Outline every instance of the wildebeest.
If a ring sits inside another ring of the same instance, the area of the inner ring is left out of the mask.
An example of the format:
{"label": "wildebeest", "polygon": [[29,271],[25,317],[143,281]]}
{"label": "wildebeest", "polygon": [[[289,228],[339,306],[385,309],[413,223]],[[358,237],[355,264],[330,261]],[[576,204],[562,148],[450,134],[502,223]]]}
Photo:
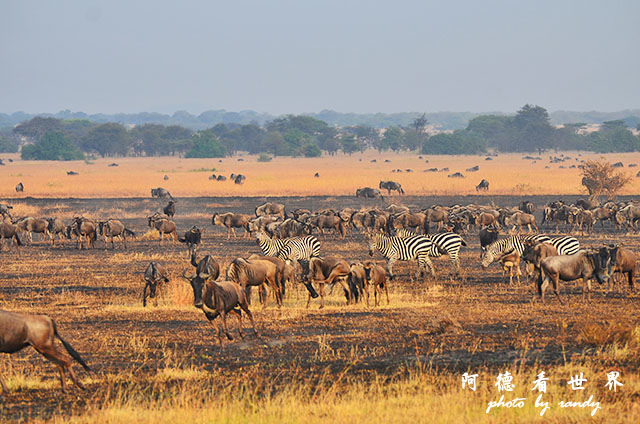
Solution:
{"label": "wildebeest", "polygon": [[390,195],[391,191],[394,190],[398,192],[398,194],[402,195],[406,194],[401,185],[402,184],[392,181],[380,181],[379,184],[379,189],[385,189],[388,191],[388,195]]}
{"label": "wildebeest", "polygon": [[255,212],[256,217],[265,216],[278,216],[285,220],[287,215],[284,204],[267,202],[263,204],[256,207]]}
{"label": "wildebeest", "polygon": [[[324,288],[325,284],[332,285],[339,281],[343,288],[348,294],[348,303],[351,303],[351,291],[346,280],[350,272],[350,268],[347,262],[342,259],[332,258],[324,258],[314,257],[307,261],[302,261],[303,269],[303,279],[308,283],[316,283],[319,287],[319,292],[321,299],[321,303],[320,308],[324,308]],[[311,297],[309,293],[306,306],[308,309]]]}
{"label": "wildebeest", "polygon": [[[72,380],[80,389],[85,388],[79,383],[73,370],[69,358],[54,347],[54,339],[57,338],[63,345],[65,349],[85,370],[90,371],[89,367],[74,348],[59,335],[55,322],[46,315],[30,315],[0,310],[0,352],[11,354],[21,350],[29,345],[55,364],[59,368],[62,391],[65,391],[65,372],[68,371]],[[8,391],[4,381],[0,379],[3,392]]]}
{"label": "wildebeest", "polygon": [[79,175],[79,173],[74,171],[67,171],[67,175],[70,176],[75,176]]}
{"label": "wildebeest", "polygon": [[164,175],[163,180],[165,181],[169,180],[169,176],[168,175]]}
{"label": "wildebeest", "polygon": [[318,172],[317,171],[314,175],[315,178],[319,178],[320,176]]}
{"label": "wildebeest", "polygon": [[[350,264],[350,271],[348,276],[347,281],[354,304],[358,302],[364,293],[366,284],[366,273],[364,268],[361,262],[358,261]],[[348,301],[349,299],[349,292],[345,291],[345,295]]]}
{"label": "wildebeest", "polygon": [[275,231],[271,231],[272,235],[274,235],[281,239],[309,235],[312,233],[312,229],[311,225],[296,220],[292,218],[289,218],[284,221],[277,224]]}
{"label": "wildebeest", "polygon": [[184,237],[179,237],[178,240],[179,242],[187,244],[190,257],[197,247],[200,244],[203,230],[194,225],[189,230],[185,232]]}
{"label": "wildebeest", "polygon": [[530,201],[522,201],[519,207],[519,210],[525,213],[529,214],[533,214],[535,211],[535,205]]}
{"label": "wildebeest", "polygon": [[113,219],[109,219],[106,221],[102,221],[98,222],[98,231],[104,238],[105,248],[110,239],[112,246],[112,248],[115,249],[114,240],[115,237],[119,237],[121,240],[124,248],[126,249],[126,236],[131,235],[136,236],[132,231],[127,229],[121,221]]}
{"label": "wildebeest", "polygon": [[22,182],[19,182],[16,186],[15,188],[16,192],[23,192],[24,188],[24,186]]}
{"label": "wildebeest", "polygon": [[213,213],[211,222],[213,226],[219,225],[227,228],[227,238],[229,241],[232,231],[235,239],[237,236],[234,228],[245,228],[245,237],[250,237],[249,222],[250,218],[249,215],[241,214],[237,214],[230,212],[222,214],[218,213]]}
{"label": "wildebeest", "polygon": [[368,187],[363,187],[365,188],[360,188],[356,190],[356,198],[381,198],[382,200],[383,196],[381,194],[380,190],[374,188]]}
{"label": "wildebeest", "polygon": [[237,174],[234,179],[234,183],[239,185],[244,183],[247,177],[242,174]]}
{"label": "wildebeest", "polygon": [[[227,270],[227,279],[239,284],[245,291],[247,302],[250,303],[250,297],[251,287],[256,286],[261,289],[264,284],[268,284],[273,291],[277,304],[282,306],[282,296],[278,280],[278,268],[275,263],[265,259],[256,259],[248,260],[241,258],[236,258],[231,264]],[[266,306],[266,299],[261,299],[263,302],[263,306]]]}
{"label": "wildebeest", "polygon": [[388,220],[388,231],[390,234],[397,229],[403,228],[407,229],[412,228],[416,228],[418,233],[425,234],[428,228],[427,215],[422,212],[409,213],[408,211],[400,214],[390,216]]}
{"label": "wildebeest", "polygon": [[219,181],[226,181],[227,179],[227,177],[222,175],[218,175],[216,180]]}
{"label": "wildebeest", "polygon": [[32,243],[33,239],[32,233],[38,233],[42,234],[45,239],[49,236],[48,227],[48,221],[45,219],[36,218],[32,217],[25,217],[18,221],[16,224],[19,230],[27,232],[27,238],[29,239],[29,243]]}
{"label": "wildebeest", "polygon": [[9,222],[4,222],[0,221],[0,250],[2,250],[3,240],[5,239],[9,239],[11,244],[11,240],[15,240],[18,246],[22,246],[22,243],[18,235],[18,230],[17,226]]}
{"label": "wildebeest", "polygon": [[558,292],[558,284],[559,280],[566,281],[573,281],[581,278],[586,286],[583,289],[583,300],[587,292],[590,301],[591,280],[594,276],[600,284],[608,281],[611,275],[612,266],[615,265],[615,256],[612,257],[611,254],[607,248],[602,248],[597,251],[583,249],[572,255],[564,255],[547,257],[541,261],[540,268],[540,275],[537,286],[538,295],[543,302],[544,300],[544,293],[550,281],[552,282],[554,293],[561,304],[563,304]]}
{"label": "wildebeest", "polygon": [[83,217],[74,217],[71,225],[66,228],[67,238],[70,239],[72,234],[78,238],[76,242],[76,248],[82,249],[83,241],[86,240],[85,249],[88,249],[89,244],[93,249],[95,246],[95,241],[97,238],[97,225],[93,220]]}
{"label": "wildebeest", "polygon": [[475,172],[479,171],[480,168],[477,165],[470,168],[468,168],[467,167],[466,172]]}
{"label": "wildebeest", "polygon": [[162,243],[164,239],[165,234],[169,234],[169,235],[175,245],[177,238],[178,238],[176,224],[172,221],[158,214],[148,217],[148,226],[151,228],[155,228],[160,234],[161,238],[160,242]]}
{"label": "wildebeest", "polygon": [[143,307],[146,307],[147,293],[147,289],[149,289],[149,298],[154,299],[155,306],[157,306],[157,289],[161,287],[163,283],[168,283],[169,281],[168,274],[163,266],[152,260],[147,267],[144,273],[145,286],[143,290]]}
{"label": "wildebeest", "polygon": [[[218,282],[214,281],[206,281],[203,285],[202,290],[198,296],[195,296],[196,290],[194,287],[194,297],[200,300],[200,305],[195,307],[202,309],[207,319],[216,326],[218,338],[221,348],[223,344],[222,332],[224,333],[229,340],[233,340],[227,326],[226,317],[228,313],[233,313],[239,320],[238,333],[243,339],[241,310],[244,311],[249,318],[253,329],[254,335],[258,338],[258,333],[256,329],[252,313],[249,309],[245,294],[241,287],[235,282],[227,281]],[[219,315],[222,320],[222,331],[217,323],[213,322]]]}
{"label": "wildebeest", "polygon": [[283,299],[286,292],[286,282],[293,283],[294,281],[294,276],[293,274],[295,271],[292,266],[288,265],[285,261],[277,257],[271,256],[266,256],[255,254],[249,256],[248,260],[266,260],[272,262],[276,267],[276,278],[280,288]]}
{"label": "wildebeest", "polygon": [[166,206],[163,209],[164,214],[171,218],[173,218],[175,214],[175,202],[174,200],[170,200]]}
{"label": "wildebeest", "polygon": [[448,178],[465,178],[463,174],[460,172],[455,172],[457,173],[450,174],[449,173]]}
{"label": "wildebeest", "polygon": [[526,263],[527,276],[529,277],[533,275],[533,271],[540,273],[540,262],[547,257],[553,256],[557,256],[558,252],[555,246],[547,242],[525,242],[522,257]]}
{"label": "wildebeest", "polygon": [[11,219],[12,218],[11,216],[10,209],[13,209],[13,206],[10,205],[0,204],[0,216],[1,216],[6,219],[7,218]]}
{"label": "wildebeest", "polygon": [[64,240],[66,227],[64,223],[61,219],[57,218],[45,218],[48,222],[48,229],[49,235],[51,239],[52,246],[55,246],[55,239],[56,235],[59,235],[60,241]]}
{"label": "wildebeest", "polygon": [[638,257],[632,250],[619,246],[609,246],[609,250],[612,257],[615,257],[615,264],[613,268],[613,272],[617,272],[628,275],[627,277],[629,288],[633,289],[634,285],[634,276],[638,261]]}
{"label": "wildebeest", "polygon": [[344,238],[345,234],[345,224],[341,217],[337,215],[325,216],[327,215],[320,215],[310,218],[310,224],[318,229],[319,234],[324,236],[324,229],[333,229],[335,234],[340,234],[341,238]]}
{"label": "wildebeest", "polygon": [[369,291],[368,286],[373,286],[374,290],[374,306],[378,307],[378,292],[384,289],[388,305],[389,304],[388,285],[385,268],[370,260],[364,263],[364,267],[366,275],[367,284],[365,286],[365,293],[367,301],[367,306],[369,306]]}
{"label": "wildebeest", "polygon": [[487,246],[499,239],[498,238],[498,229],[494,226],[488,226],[481,229],[479,233],[480,242],[481,250],[480,255],[481,257]]}
{"label": "wildebeest", "polygon": [[169,198],[173,200],[173,198],[169,191],[161,187],[151,189],[151,195],[152,197],[163,198]]}
{"label": "wildebeest", "polygon": [[107,166],[109,167],[116,167],[120,165],[117,163],[112,163]]}
{"label": "wildebeest", "polygon": [[530,234],[532,230],[531,226],[533,225],[537,233],[538,229],[536,223],[535,216],[527,213],[518,212],[508,217],[506,217],[504,222],[506,226],[513,226],[512,231],[515,230],[516,226],[518,227],[518,231],[520,231],[523,225],[527,225]]}
{"label": "wildebeest", "polygon": [[489,189],[489,181],[485,179],[482,179],[480,183],[475,187],[477,192],[478,191],[483,190],[488,191]]}

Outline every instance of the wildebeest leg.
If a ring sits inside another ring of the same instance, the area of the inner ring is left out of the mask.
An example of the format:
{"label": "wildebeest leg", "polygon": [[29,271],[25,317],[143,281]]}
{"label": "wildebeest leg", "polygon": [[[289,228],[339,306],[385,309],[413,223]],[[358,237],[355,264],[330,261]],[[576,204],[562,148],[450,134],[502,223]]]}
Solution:
{"label": "wildebeest leg", "polygon": [[65,369],[69,369],[72,380],[75,384],[82,389],[84,388],[77,380],[71,368],[71,364],[69,359],[59,352],[53,347],[52,342],[46,341],[47,345],[43,346],[37,346],[33,345],[34,348],[57,366],[59,370],[62,390],[64,392],[66,388],[65,385]]}
{"label": "wildebeest leg", "polygon": [[[364,292],[365,294],[367,307],[369,307],[369,289],[370,281],[367,281],[365,278],[364,287]],[[375,287],[374,290],[375,292]]]}
{"label": "wildebeest leg", "polygon": [[385,289],[385,294],[387,302],[388,306],[390,302],[389,300],[388,289],[388,284],[389,283],[385,282],[383,284],[384,291]]}
{"label": "wildebeest leg", "polygon": [[394,277],[392,269],[392,267],[396,260],[395,258],[391,258],[387,259],[387,266],[389,279],[392,280]]}
{"label": "wildebeest leg", "polygon": [[[282,296],[280,290],[280,288],[277,281],[277,274],[276,277],[275,281],[269,276],[268,278],[267,276],[267,281],[271,287],[273,289],[275,298],[278,305],[280,308],[282,305]],[[265,304],[266,306],[266,301]]]}
{"label": "wildebeest leg", "polygon": [[143,307],[146,307],[147,289],[151,283],[147,282],[143,290]]}
{"label": "wildebeest leg", "polygon": [[321,299],[321,304],[319,308],[319,309],[323,309],[325,305],[324,304],[324,289],[325,285],[324,281],[318,283],[319,285],[319,292]]}
{"label": "wildebeest leg", "polygon": [[244,335],[242,331],[242,318],[241,313],[240,311],[236,309],[233,309],[230,311],[229,312],[234,314],[238,319],[238,333],[241,339],[244,339]]}
{"label": "wildebeest leg", "polygon": [[563,302],[560,297],[559,295],[558,288],[559,279],[559,275],[554,275],[553,279],[552,280],[554,292],[560,304],[563,304]]}
{"label": "wildebeest leg", "polygon": [[255,336],[258,337],[258,333],[256,329],[255,324],[252,313],[251,313],[246,302],[240,302],[239,305],[242,311],[244,311],[247,315],[248,316],[252,326],[254,333]]}

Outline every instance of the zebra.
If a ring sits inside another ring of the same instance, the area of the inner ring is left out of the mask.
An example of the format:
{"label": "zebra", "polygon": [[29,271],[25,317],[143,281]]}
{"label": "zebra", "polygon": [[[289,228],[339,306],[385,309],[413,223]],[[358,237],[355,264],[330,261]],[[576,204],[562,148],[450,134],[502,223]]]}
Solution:
{"label": "zebra", "polygon": [[[451,274],[459,275],[460,271],[459,253],[461,246],[467,246],[465,240],[458,234],[451,232],[443,232],[445,233],[429,234],[423,236],[432,241],[440,249],[433,249],[433,252],[430,252],[430,256],[434,257],[438,257],[446,253],[450,257],[452,267]],[[396,231],[396,236],[404,238],[414,236],[417,234],[405,229],[400,229]]]}
{"label": "zebra", "polygon": [[376,249],[383,255],[387,263],[388,272],[390,279],[394,278],[392,269],[393,265],[397,260],[406,261],[417,259],[418,263],[418,270],[415,278],[420,278],[429,271],[434,278],[435,274],[434,268],[429,256],[440,256],[439,248],[430,240],[423,236],[416,235],[404,238],[400,237],[390,237],[380,234],[376,234],[369,239],[369,255],[372,257]]}
{"label": "zebra", "polygon": [[504,239],[498,240],[487,247],[482,257],[482,267],[486,268],[495,260],[499,258],[502,254],[516,251],[522,256],[526,244],[534,244],[542,242],[546,242],[552,244],[557,250],[559,255],[569,255],[577,253],[580,248],[579,242],[575,237],[569,236],[563,236],[552,238],[545,235],[530,235],[526,236],[520,235],[516,235]]}
{"label": "zebra", "polygon": [[308,260],[313,257],[319,257],[320,253],[320,244],[317,238],[313,236],[294,237],[283,239],[270,238],[266,234],[259,232],[256,239],[265,256],[276,256],[283,260],[297,261],[304,260]]}
{"label": "zebra", "polygon": [[[314,257],[319,257],[320,251],[320,244],[317,238],[314,236],[293,237],[284,239],[272,239],[262,232],[258,232],[256,238],[258,244],[262,250],[265,256],[275,256],[288,262],[295,261],[301,263],[303,270],[310,259]],[[319,296],[310,281],[303,283],[309,292],[310,296],[315,299]]]}

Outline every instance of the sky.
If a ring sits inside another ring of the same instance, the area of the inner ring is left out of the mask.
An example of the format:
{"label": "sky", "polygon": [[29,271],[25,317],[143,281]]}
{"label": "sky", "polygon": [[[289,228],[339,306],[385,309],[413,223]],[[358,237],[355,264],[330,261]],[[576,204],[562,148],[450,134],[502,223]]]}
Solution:
{"label": "sky", "polygon": [[343,112],[370,113],[459,111],[484,112],[493,111],[514,112],[527,103],[541,105],[549,110],[614,111],[640,107],[640,1],[492,0],[409,1],[341,0],[236,0],[232,1],[160,0],[62,0],[58,1],[0,0],[0,112],[54,113],[64,109],[89,113],[188,112],[222,109],[231,111],[252,110],[273,114],[318,112],[327,109]]}

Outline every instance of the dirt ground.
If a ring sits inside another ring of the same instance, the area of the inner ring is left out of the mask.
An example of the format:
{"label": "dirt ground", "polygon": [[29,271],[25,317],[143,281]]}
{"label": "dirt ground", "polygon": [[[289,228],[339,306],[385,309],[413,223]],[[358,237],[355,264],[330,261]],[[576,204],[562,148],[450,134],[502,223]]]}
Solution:
{"label": "dirt ground", "polygon": [[[199,370],[228,374],[249,369],[265,378],[284,380],[300,374],[319,377],[329,370],[337,375],[348,365],[352,373],[373,378],[394,375],[408,363],[417,361],[454,372],[481,369],[495,370],[515,363],[552,365],[570,361],[574,355],[589,355],[596,352],[580,338],[586,324],[622,323],[633,326],[640,325],[639,295],[622,284],[607,296],[602,287],[596,287],[590,304],[582,302],[582,285],[574,282],[560,285],[566,306],[549,296],[544,304],[532,303],[533,283],[508,286],[496,264],[485,270],[480,269],[477,232],[464,235],[467,245],[460,254],[465,279],[448,279],[448,258],[434,259],[438,279],[431,281],[412,281],[416,263],[398,263],[395,268],[398,277],[390,283],[391,304],[375,308],[360,304],[347,307],[338,287],[328,299],[326,309],[318,310],[318,300],[305,309],[306,292],[302,286],[290,287],[284,307],[278,309],[271,300],[265,309],[254,301],[252,307],[260,337],[254,337],[247,319],[243,321],[245,338],[228,341],[220,349],[212,326],[192,304],[190,286],[179,276],[189,267],[185,245],[150,239],[130,241],[126,250],[117,244],[115,250],[98,240],[95,250],[77,250],[70,240],[54,248],[36,236],[33,245],[18,249],[5,246],[0,255],[0,309],[46,314],[54,318],[62,336],[74,346],[95,372],[89,376],[77,364],[73,367],[89,389],[84,394],[73,387],[61,394],[56,368],[30,348],[0,361],[0,376],[11,384],[0,406],[0,417],[6,420],[26,420],[82,411],[86,404],[108,396],[101,388],[106,380],[123,373],[141,381],[150,380],[164,367],[187,364]],[[217,258],[224,268],[233,258],[261,252],[252,237],[227,240],[225,230],[211,226],[212,212],[249,213],[266,198],[180,198],[177,204],[176,222],[180,234],[195,224],[206,229],[202,249]],[[59,216],[68,221],[71,216],[83,214],[97,219],[118,218],[139,235],[147,233],[146,217],[165,204],[162,199],[25,199],[4,201],[42,217]],[[143,271],[151,259],[165,264],[173,277],[158,305],[142,306]],[[369,259],[365,236],[356,234],[345,239],[320,238],[322,255],[342,257],[348,261]],[[524,198],[495,196],[431,197],[406,197],[401,200],[409,207],[493,202],[500,206],[515,206]],[[268,198],[285,203],[288,209],[376,205],[351,197]],[[589,236],[577,236],[583,246],[597,246],[616,241],[640,252],[640,241],[636,235],[614,233],[608,226]],[[621,373],[637,373],[640,362],[636,355],[614,362]],[[538,208],[559,196],[532,198]],[[563,196],[565,201],[574,201],[575,197]],[[236,322],[229,319],[235,335]],[[378,252],[373,258],[382,263]]]}

